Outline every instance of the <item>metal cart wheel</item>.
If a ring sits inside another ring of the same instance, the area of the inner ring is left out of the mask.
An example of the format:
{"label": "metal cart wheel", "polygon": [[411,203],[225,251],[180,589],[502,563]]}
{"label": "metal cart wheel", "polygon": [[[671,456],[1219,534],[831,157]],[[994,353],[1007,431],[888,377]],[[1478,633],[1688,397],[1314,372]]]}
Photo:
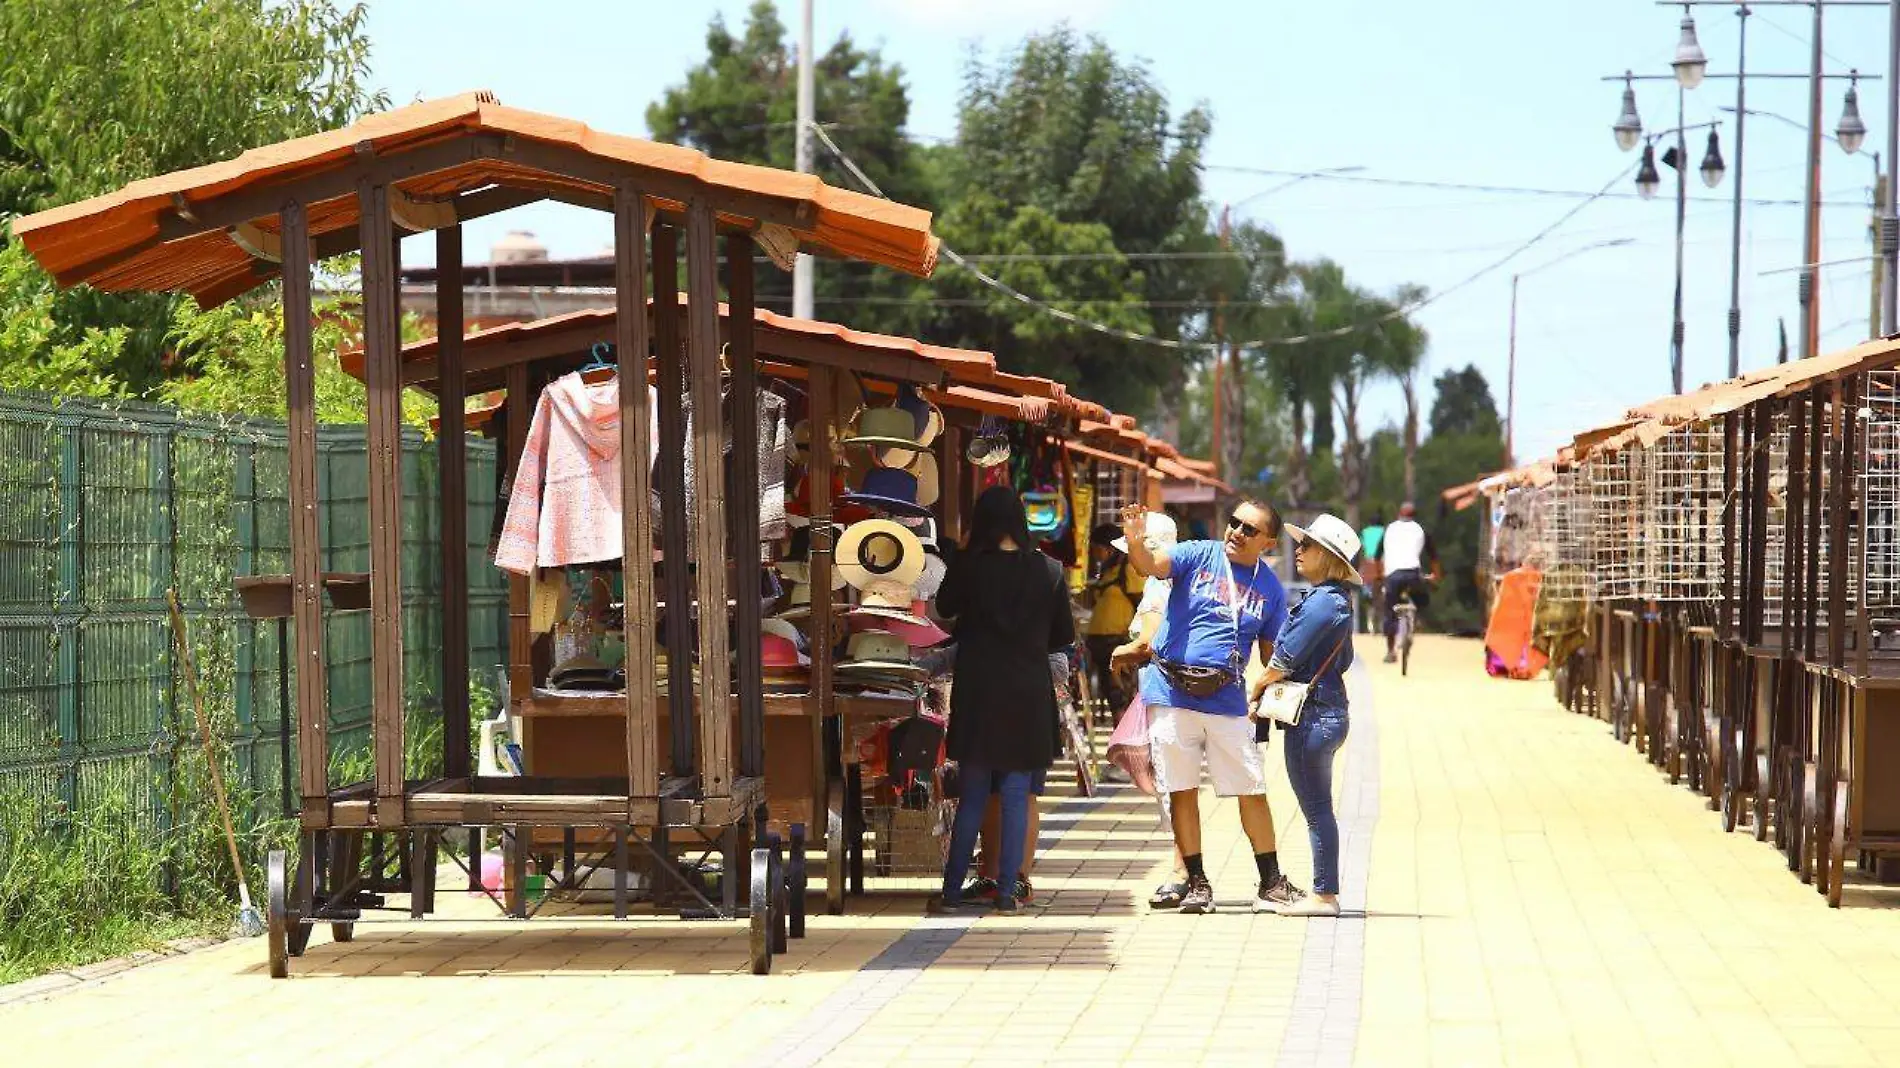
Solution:
{"label": "metal cart wheel", "polygon": [[1827,904],[1833,908],[1841,907],[1846,851],[1846,838],[1848,814],[1848,783],[1844,780],[1835,783],[1833,803],[1833,819],[1831,831],[1831,847],[1828,865]]}
{"label": "metal cart wheel", "polygon": [[1769,795],[1772,789],[1772,770],[1768,755],[1763,752],[1756,752],[1757,785],[1753,798],[1754,835],[1758,842],[1767,841],[1769,834]]}
{"label": "metal cart wheel", "polygon": [[317,865],[321,852],[316,846],[323,832],[316,832],[303,835],[286,910],[288,926],[287,949],[291,957],[300,957],[305,952],[312,928],[301,919],[315,910],[315,889],[318,871]]}
{"label": "metal cart wheel", "polygon": [[1720,784],[1720,800],[1722,823],[1725,832],[1733,832],[1740,821],[1742,801],[1741,792],[1742,755],[1740,749],[1740,733],[1736,732],[1716,744],[1724,744]]}
{"label": "metal cart wheel", "polygon": [[273,850],[268,854],[266,867],[267,881],[267,938],[269,973],[273,979],[287,978],[289,953],[288,939],[289,919],[287,905],[287,861],[284,851]]}
{"label": "metal cart wheel", "polygon": [[845,783],[839,778],[828,783],[826,802],[826,831],[825,842],[826,912],[830,915],[843,915],[846,892],[846,852]]}
{"label": "metal cart wheel", "polygon": [[[331,848],[331,873],[330,877],[331,899],[328,903],[332,909],[354,907],[353,896],[345,899],[340,892],[357,881],[363,860],[364,835],[359,832],[344,832],[333,836]],[[354,922],[332,922],[330,926],[333,941],[340,944],[353,942]]]}
{"label": "metal cart wheel", "polygon": [[1799,762],[1802,774],[1802,805],[1799,847],[1795,862],[1800,881],[1804,884],[1812,884],[1818,870],[1825,859],[1819,852],[1822,813],[1819,794],[1820,776],[1815,762],[1803,760]]}
{"label": "metal cart wheel", "polygon": [[806,829],[804,824],[796,823],[790,826],[790,849],[787,874],[788,902],[788,925],[789,937],[802,940],[806,934],[806,909],[808,889],[808,872],[806,856]]}
{"label": "metal cart wheel", "polygon": [[770,884],[770,852],[762,847],[751,850],[749,908],[750,942],[750,965],[754,975],[770,974],[772,963],[772,905],[773,895]]}
{"label": "metal cart wheel", "polygon": [[770,855],[768,873],[768,883],[772,896],[771,938],[772,951],[775,955],[788,953],[788,895],[786,872],[783,860],[783,844],[780,836],[774,832],[768,836],[767,847]]}

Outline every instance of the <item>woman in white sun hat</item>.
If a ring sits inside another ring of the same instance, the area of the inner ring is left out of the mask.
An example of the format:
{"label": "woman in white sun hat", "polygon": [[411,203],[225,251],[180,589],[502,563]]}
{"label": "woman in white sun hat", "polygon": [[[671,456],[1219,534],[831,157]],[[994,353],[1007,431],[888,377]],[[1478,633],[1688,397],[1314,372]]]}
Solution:
{"label": "woman in white sun hat", "polygon": [[1337,916],[1339,912],[1339,835],[1331,788],[1334,758],[1347,737],[1349,723],[1344,674],[1353,662],[1353,592],[1363,583],[1352,561],[1360,554],[1361,542],[1348,523],[1324,513],[1307,526],[1285,525],[1295,542],[1297,572],[1312,588],[1290,612],[1279,633],[1267,671],[1253,686],[1249,704],[1253,707],[1270,684],[1284,680],[1311,684],[1296,725],[1285,729],[1284,747],[1289,779],[1308,825],[1314,864],[1313,892],[1309,895],[1288,885],[1273,901],[1270,911],[1289,916]]}

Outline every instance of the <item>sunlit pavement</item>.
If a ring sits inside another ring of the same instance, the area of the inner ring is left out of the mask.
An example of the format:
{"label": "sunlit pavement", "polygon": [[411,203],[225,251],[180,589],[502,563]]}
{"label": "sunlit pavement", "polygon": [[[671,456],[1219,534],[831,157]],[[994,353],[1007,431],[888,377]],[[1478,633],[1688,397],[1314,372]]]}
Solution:
{"label": "sunlit pavement", "polygon": [[[262,941],[237,942],[170,959],[48,997],[0,1006],[0,1031],[18,1064],[367,1065],[398,1057],[459,1064],[1080,1064],[1900,1064],[1900,893],[1862,888],[1837,912],[1788,874],[1777,853],[1744,834],[1725,835],[1697,796],[1671,786],[1601,724],[1560,710],[1548,685],[1485,678],[1478,644],[1426,637],[1402,679],[1366,638],[1352,733],[1337,770],[1348,914],[1337,921],[1252,916],[1253,863],[1231,803],[1204,797],[1209,863],[1223,911],[1203,918],[1149,912],[1145,899],[1168,865],[1168,841],[1153,800],[1124,790],[1087,800],[1052,782],[1036,883],[1044,906],[1015,918],[925,919],[917,894],[856,898],[847,917],[818,916],[769,978],[747,975],[743,926],[663,919],[359,925],[354,943],[331,944],[322,928],[286,982],[266,978]],[[1305,833],[1274,742],[1270,760],[1283,866],[1303,885],[1311,875]],[[453,915],[476,916],[484,903],[455,895]]]}

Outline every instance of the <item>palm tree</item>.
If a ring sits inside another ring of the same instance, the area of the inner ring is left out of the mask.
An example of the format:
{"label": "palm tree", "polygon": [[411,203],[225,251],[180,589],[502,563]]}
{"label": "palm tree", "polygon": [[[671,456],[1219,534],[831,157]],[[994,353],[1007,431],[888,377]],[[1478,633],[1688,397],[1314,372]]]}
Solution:
{"label": "palm tree", "polygon": [[[1415,500],[1417,489],[1416,459],[1419,447],[1420,414],[1419,379],[1425,367],[1424,356],[1429,344],[1429,334],[1407,314],[1393,319],[1382,328],[1382,366],[1386,374],[1398,381],[1404,398],[1405,414],[1402,436],[1404,455],[1404,495],[1407,500]],[[1429,294],[1425,287],[1406,283],[1397,289],[1392,299],[1397,308],[1410,309],[1423,302]]]}
{"label": "palm tree", "polygon": [[1214,312],[1232,343],[1226,353],[1216,353],[1214,359],[1221,362],[1221,405],[1223,409],[1223,440],[1215,444],[1224,474],[1238,484],[1246,445],[1245,376],[1255,370],[1242,355],[1249,340],[1280,336],[1287,327],[1288,284],[1291,278],[1283,242],[1274,232],[1247,220],[1227,233],[1224,244],[1235,256],[1217,278],[1216,291],[1224,305]]}

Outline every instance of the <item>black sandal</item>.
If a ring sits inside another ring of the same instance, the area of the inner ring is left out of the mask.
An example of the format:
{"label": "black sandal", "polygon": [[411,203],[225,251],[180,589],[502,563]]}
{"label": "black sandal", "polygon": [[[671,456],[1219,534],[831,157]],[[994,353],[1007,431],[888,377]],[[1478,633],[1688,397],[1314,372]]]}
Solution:
{"label": "black sandal", "polygon": [[1186,881],[1170,881],[1159,886],[1150,897],[1149,904],[1153,909],[1174,909],[1180,906],[1187,890]]}

